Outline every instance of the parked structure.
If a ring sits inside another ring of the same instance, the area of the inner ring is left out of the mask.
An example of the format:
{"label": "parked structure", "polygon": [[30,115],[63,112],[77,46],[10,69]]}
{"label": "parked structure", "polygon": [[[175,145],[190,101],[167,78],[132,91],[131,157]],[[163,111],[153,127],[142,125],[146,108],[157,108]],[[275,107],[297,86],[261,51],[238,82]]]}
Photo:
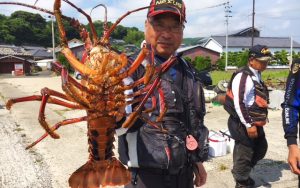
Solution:
{"label": "parked structure", "polygon": [[24,48],[20,47],[5,45],[1,45],[0,48],[0,74],[4,74],[2,73],[8,74],[15,73],[19,75],[28,74],[30,73],[30,68],[34,63],[32,54],[24,50]]}
{"label": "parked structure", "polygon": [[[84,44],[81,40],[75,38],[73,39],[69,41],[68,40],[68,45],[70,49],[78,60],[82,60],[81,59],[83,55],[84,49],[85,51]],[[61,49],[60,47],[56,47],[55,49],[55,53],[57,54],[60,53]]]}
{"label": "parked structure", "polygon": [[190,60],[194,60],[196,58],[194,57],[200,56],[205,57],[209,57],[211,60],[212,65],[216,64],[216,62],[220,57],[220,53],[216,51],[203,47],[200,45],[196,45],[194,46],[182,47],[177,50],[178,51],[176,52],[184,57],[188,57],[192,59]]}
{"label": "parked structure", "polygon": [[34,62],[35,61],[47,59],[53,59],[52,51],[49,50],[43,47],[37,46],[21,46],[23,47],[25,51],[29,52],[33,57]]}
{"label": "parked structure", "polygon": [[[283,50],[289,52],[291,47],[291,38],[287,37],[260,37],[260,32],[258,29],[254,29],[254,45],[258,44],[262,44],[267,45],[272,53]],[[252,39],[252,29],[251,27],[236,32],[229,35],[228,38],[228,52],[233,52],[245,50],[250,48],[251,47]],[[221,53],[225,52],[226,44],[226,38],[225,34],[220,36],[212,36],[208,38],[201,39],[198,43],[204,47],[218,52]],[[293,51],[298,52],[300,52],[300,43],[296,42],[297,41],[292,41]]]}

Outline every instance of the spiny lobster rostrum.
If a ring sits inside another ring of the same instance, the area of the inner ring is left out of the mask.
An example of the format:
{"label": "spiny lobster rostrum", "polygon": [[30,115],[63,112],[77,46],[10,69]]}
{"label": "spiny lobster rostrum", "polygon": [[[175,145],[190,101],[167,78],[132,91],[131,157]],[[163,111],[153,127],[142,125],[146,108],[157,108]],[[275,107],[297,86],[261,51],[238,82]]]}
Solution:
{"label": "spiny lobster rostrum", "polygon": [[[36,9],[50,14],[55,15],[60,37],[61,45],[61,53],[65,56],[72,67],[80,72],[83,77],[81,83],[78,82],[69,75],[67,69],[62,66],[59,62],[54,62],[53,65],[57,71],[61,72],[63,93],[58,92],[47,88],[41,89],[41,95],[35,95],[21,98],[9,99],[6,104],[8,110],[15,103],[29,101],[41,101],[39,116],[39,122],[46,132],[36,141],[27,147],[27,149],[33,146],[49,135],[57,140],[59,136],[55,131],[61,126],[82,121],[87,121],[88,130],[89,156],[89,160],[81,167],[73,173],[69,179],[69,184],[71,188],[80,187],[91,187],[124,185],[130,182],[130,174],[126,167],[114,156],[113,150],[113,146],[116,124],[120,119],[127,117],[121,127],[128,128],[139,118],[156,127],[156,122],[152,122],[144,117],[142,113],[148,113],[152,109],[145,109],[144,104],[152,94],[160,85],[160,76],[169,69],[175,61],[176,58],[172,56],[165,62],[159,66],[154,67],[152,48],[144,46],[135,60],[129,61],[126,55],[113,50],[110,46],[109,41],[109,37],[118,23],[128,15],[134,12],[145,9],[150,7],[144,7],[130,11],[125,14],[118,19],[109,29],[104,21],[104,35],[99,39],[92,21],[89,15],[68,0],[62,0],[84,15],[88,20],[91,32],[91,36],[83,26],[76,20],[68,17],[61,14],[61,0],[55,0],[53,12],[49,10],[27,4],[14,2],[0,2],[0,4],[20,5]],[[74,109],[83,109],[87,111],[87,116],[71,119],[66,119],[52,126],[47,123],[45,116],[45,108],[47,103],[59,105]],[[71,25],[77,28],[85,44],[86,57],[82,63],[77,59],[69,48],[63,24],[62,19],[69,21]],[[129,85],[125,85],[123,80],[132,75],[145,59],[149,62],[146,68],[145,74],[141,79],[136,81]],[[134,103],[138,104],[131,114],[126,114],[125,110],[125,106]],[[144,85],[144,88],[131,94],[125,94],[125,91],[140,85]],[[163,109],[160,116],[156,121],[160,121],[166,109]],[[157,101],[153,101],[153,109]],[[127,100],[134,97],[135,100]]]}

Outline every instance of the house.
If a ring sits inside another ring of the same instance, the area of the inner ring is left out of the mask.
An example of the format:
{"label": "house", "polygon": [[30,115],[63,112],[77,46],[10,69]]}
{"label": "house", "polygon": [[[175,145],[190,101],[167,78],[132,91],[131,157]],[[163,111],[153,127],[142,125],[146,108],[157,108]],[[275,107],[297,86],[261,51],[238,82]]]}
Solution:
{"label": "house", "polygon": [[206,57],[210,57],[211,61],[212,64],[216,64],[216,62],[220,57],[220,53],[216,51],[206,48],[200,45],[193,45],[195,46],[180,47],[177,51],[178,54],[183,56],[184,57],[188,57],[192,59],[193,60],[198,56]]}
{"label": "house", "polygon": [[[85,51],[84,43],[80,40],[75,38],[69,41],[68,42],[68,46],[78,60],[82,60],[81,59],[83,55],[84,50]],[[55,48],[55,53],[57,54],[61,51],[61,47],[60,46]]]}
{"label": "house", "polygon": [[35,46],[21,46],[23,47],[25,51],[29,52],[33,56],[33,60],[37,61],[40,60],[49,59],[53,59],[53,56],[52,51],[49,50],[43,47]]}
{"label": "house", "polygon": [[17,75],[28,74],[30,73],[30,68],[34,63],[32,54],[31,54],[23,49],[25,48],[20,47],[5,45],[0,45],[0,74],[12,74],[13,72],[17,74]]}
{"label": "house", "polygon": [[[244,29],[228,35],[228,43],[227,47],[229,52],[244,51],[242,50],[248,49],[251,47],[252,41],[252,28],[248,28]],[[254,29],[254,39],[253,41],[254,45],[258,44],[267,45],[272,53],[283,50],[289,52],[291,47],[291,39],[288,37],[260,37],[260,31],[256,29]],[[198,43],[202,45],[203,47],[222,53],[226,51],[226,38],[225,34],[220,36],[212,36],[208,38],[200,40],[199,41]],[[298,52],[300,52],[300,43],[296,42],[297,41],[292,41],[293,51]]]}

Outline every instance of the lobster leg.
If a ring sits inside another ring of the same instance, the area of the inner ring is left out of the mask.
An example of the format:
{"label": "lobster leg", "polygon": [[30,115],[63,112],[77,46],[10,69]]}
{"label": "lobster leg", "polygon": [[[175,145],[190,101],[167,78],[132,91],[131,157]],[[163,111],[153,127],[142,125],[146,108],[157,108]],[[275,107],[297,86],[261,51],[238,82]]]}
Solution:
{"label": "lobster leg", "polygon": [[[149,53],[149,51],[145,48],[143,48],[136,59],[131,65],[129,69],[120,74],[121,75],[114,76],[112,76],[118,72],[113,71],[110,73],[114,73],[110,75],[109,80],[110,80],[106,87],[109,87],[114,86],[114,85],[127,77],[131,76],[136,70],[147,56]],[[154,72],[154,68],[149,65],[149,66],[146,67],[146,72],[145,76],[142,77],[144,84],[147,84],[150,80],[151,79]],[[124,66],[119,68],[119,71],[120,69],[125,67],[127,63],[123,63]]]}
{"label": "lobster leg", "polygon": [[66,36],[64,27],[62,21],[62,16],[60,9],[61,5],[61,1],[59,0],[55,0],[54,5],[54,14],[56,18],[59,32],[61,43],[62,41],[62,49],[61,51],[68,60],[70,64],[71,64],[73,68],[84,74],[91,74],[96,75],[97,73],[97,71],[93,70],[90,69],[85,66],[79,61],[77,59],[72,52],[68,47],[68,44]]}
{"label": "lobster leg", "polygon": [[153,92],[154,90],[160,82],[160,76],[165,72],[176,62],[176,58],[172,56],[169,59],[161,65],[156,71],[157,76],[151,86],[151,87],[144,97],[143,99],[138,106],[136,110],[137,111],[132,112],[122,125],[123,128],[130,128],[136,120],[140,115],[142,111],[143,107],[147,100]]}
{"label": "lobster leg", "polygon": [[41,93],[42,95],[41,106],[40,104],[39,118],[38,118],[41,125],[49,135],[53,138],[58,139],[59,137],[59,135],[52,131],[48,124],[45,120],[45,108],[48,101],[51,95],[58,95],[67,99],[64,95],[52,90],[50,90],[46,88],[47,89],[43,89]]}
{"label": "lobster leg", "polygon": [[[10,107],[16,103],[32,101],[42,101],[43,95],[46,93],[56,97],[59,97],[63,99],[68,100],[68,98],[63,94],[53,90],[47,89],[49,88],[45,88],[41,90],[42,95],[34,95],[25,97],[10,99],[6,102],[6,108],[9,110],[12,108]],[[84,108],[76,104],[70,103],[57,99],[58,98],[49,97],[48,102],[49,103],[64,106],[69,108],[78,109],[82,109]]]}
{"label": "lobster leg", "polygon": [[[50,128],[53,131],[57,130],[60,127],[66,125],[75,123],[83,121],[86,121],[87,120],[87,116],[84,116],[84,117],[69,119],[64,120],[55,124],[55,125]],[[41,136],[41,137],[31,144],[26,147],[26,150],[31,148],[37,144],[49,135],[47,132],[45,133]]]}

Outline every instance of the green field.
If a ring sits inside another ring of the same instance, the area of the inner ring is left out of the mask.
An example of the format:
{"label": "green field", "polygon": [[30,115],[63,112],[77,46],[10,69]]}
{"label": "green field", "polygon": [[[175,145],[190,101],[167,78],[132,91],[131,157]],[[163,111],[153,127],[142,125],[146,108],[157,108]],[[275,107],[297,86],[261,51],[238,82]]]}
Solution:
{"label": "green field", "polygon": [[[262,77],[265,82],[270,82],[276,84],[276,83],[281,84],[283,83],[281,82],[285,82],[288,75],[288,70],[267,70],[262,73]],[[211,75],[213,81],[213,85],[215,85],[221,80],[225,80],[229,81],[231,77],[231,76],[234,71],[213,71],[212,70]]]}

